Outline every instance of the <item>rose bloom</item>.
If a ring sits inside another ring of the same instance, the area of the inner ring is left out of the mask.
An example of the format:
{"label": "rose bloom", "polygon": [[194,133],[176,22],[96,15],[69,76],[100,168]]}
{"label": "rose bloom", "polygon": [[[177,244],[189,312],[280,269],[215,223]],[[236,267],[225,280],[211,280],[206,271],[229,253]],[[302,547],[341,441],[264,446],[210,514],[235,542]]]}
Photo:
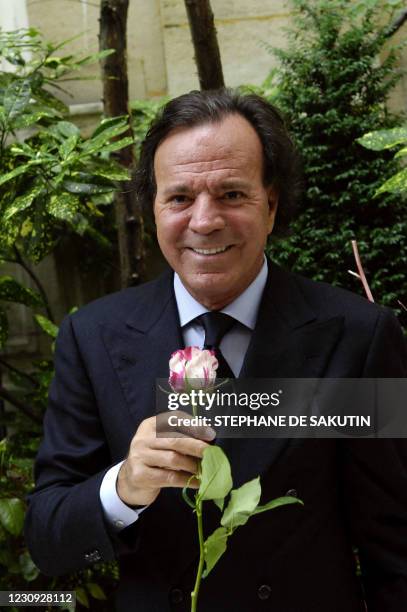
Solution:
{"label": "rose bloom", "polygon": [[169,383],[172,389],[177,392],[187,391],[192,388],[201,389],[206,389],[212,387],[216,379],[216,371],[218,367],[218,361],[215,356],[214,351],[195,347],[188,347],[175,351],[171,356],[169,363],[170,372]]}

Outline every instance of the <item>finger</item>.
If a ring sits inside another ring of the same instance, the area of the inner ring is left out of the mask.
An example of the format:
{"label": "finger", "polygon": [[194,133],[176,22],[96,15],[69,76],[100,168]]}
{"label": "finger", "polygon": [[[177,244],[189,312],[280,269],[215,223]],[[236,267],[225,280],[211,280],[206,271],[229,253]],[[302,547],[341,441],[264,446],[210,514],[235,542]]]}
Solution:
{"label": "finger", "polygon": [[[190,422],[194,417],[184,411],[177,410],[177,411],[168,412],[157,415],[156,426],[157,435],[163,434],[165,435],[169,432],[178,432],[187,436],[208,441],[212,441],[216,436],[216,432],[212,427],[203,425],[191,425]],[[176,424],[170,424],[169,420],[171,417],[171,422]]]}
{"label": "finger", "polygon": [[161,450],[172,450],[182,454],[192,456],[190,457],[202,458],[205,449],[210,445],[205,442],[197,439],[184,436],[185,437],[153,438],[149,441],[149,448]]}
{"label": "finger", "polygon": [[196,478],[192,478],[190,473],[178,471],[168,470],[160,468],[155,469],[156,472],[155,477],[160,484],[158,486],[161,488],[169,488],[173,487],[182,488],[188,486],[188,488],[198,489],[200,485],[200,481]]}
{"label": "finger", "polygon": [[198,470],[199,460],[192,457],[172,450],[155,450],[147,449],[144,454],[143,459],[144,463],[148,466],[168,469],[176,471],[183,471],[192,474],[196,474]]}
{"label": "finger", "polygon": [[201,485],[199,480],[191,476],[189,472],[178,471],[155,467],[151,467],[144,465],[137,478],[137,488],[148,489],[154,490],[163,488],[176,487],[181,488],[186,487],[196,489]]}

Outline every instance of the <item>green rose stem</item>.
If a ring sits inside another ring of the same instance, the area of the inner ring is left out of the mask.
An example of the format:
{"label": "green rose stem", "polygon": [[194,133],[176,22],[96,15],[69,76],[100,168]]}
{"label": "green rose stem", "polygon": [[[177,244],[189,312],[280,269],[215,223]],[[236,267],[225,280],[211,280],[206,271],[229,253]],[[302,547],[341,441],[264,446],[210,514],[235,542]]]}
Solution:
{"label": "green rose stem", "polygon": [[202,506],[203,502],[198,499],[196,502],[195,511],[196,511],[198,531],[199,543],[199,547],[200,553],[199,562],[194,589],[191,594],[191,612],[197,612],[197,607],[198,597],[202,576],[204,565],[204,540],[203,529],[202,510]]}
{"label": "green rose stem", "polygon": [[[198,596],[201,582],[205,559],[204,556],[204,544],[203,521],[202,507],[203,503],[199,498],[200,495],[196,494],[195,499],[195,504],[190,503],[194,509],[197,518],[197,522],[199,543],[199,549],[200,553],[196,579],[193,591],[191,593],[191,612],[197,612]],[[192,403],[192,408],[193,416],[197,416],[197,407],[194,401]],[[196,477],[196,478],[200,479],[201,475],[201,467],[199,462]],[[188,380],[186,378],[186,386],[188,392],[193,388],[188,384]]]}
{"label": "green rose stem", "polygon": [[193,478],[201,479],[201,466],[198,464],[197,474],[190,477],[186,486],[183,490],[183,498],[196,514],[198,531],[199,547],[199,561],[194,588],[191,594],[191,612],[197,612],[197,607],[198,597],[203,571],[205,561],[204,546],[203,521],[203,515],[202,511],[203,503],[198,493],[195,496],[194,503],[189,497],[187,493],[187,489],[190,483]]}
{"label": "green rose stem", "polygon": [[[230,464],[225,454],[221,448],[215,445],[205,449],[198,474],[192,475],[183,491],[184,499],[197,515],[197,520],[199,543],[199,562],[194,589],[191,593],[191,612],[196,612],[201,579],[205,579],[215,566],[227,549],[227,541],[237,528],[245,525],[252,516],[289,504],[304,504],[297,498],[288,496],[276,498],[263,505],[259,505],[261,494],[260,476],[258,476],[234,490]],[[203,502],[212,500],[222,513],[219,527],[204,541],[203,528]],[[187,488],[194,477],[200,478],[200,486],[193,501],[187,494]]]}

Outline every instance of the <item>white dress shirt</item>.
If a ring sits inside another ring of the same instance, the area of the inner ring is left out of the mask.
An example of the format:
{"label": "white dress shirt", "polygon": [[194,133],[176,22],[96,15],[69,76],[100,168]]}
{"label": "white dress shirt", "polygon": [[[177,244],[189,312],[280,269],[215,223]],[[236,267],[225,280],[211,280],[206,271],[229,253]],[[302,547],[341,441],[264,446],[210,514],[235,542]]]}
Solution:
{"label": "white dress shirt", "polygon": [[[256,321],[263,291],[267,280],[267,262],[265,256],[263,266],[256,277],[243,293],[221,311],[233,317],[237,322],[221,341],[220,346],[222,353],[236,377],[239,375]],[[126,505],[117,494],[116,485],[118,472],[124,460],[107,470],[100,488],[100,498],[105,515],[109,523],[118,531],[135,522],[139,516],[148,506],[135,510]],[[174,291],[185,346],[194,346],[203,347],[205,337],[204,328],[194,319],[209,310],[193,298],[184,286],[179,276],[175,272],[174,277]]]}

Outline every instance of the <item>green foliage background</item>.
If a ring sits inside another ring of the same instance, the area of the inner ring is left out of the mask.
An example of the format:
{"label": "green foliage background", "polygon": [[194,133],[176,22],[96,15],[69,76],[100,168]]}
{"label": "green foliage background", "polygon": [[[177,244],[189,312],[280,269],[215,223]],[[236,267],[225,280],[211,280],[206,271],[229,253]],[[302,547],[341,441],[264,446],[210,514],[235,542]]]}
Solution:
{"label": "green foliage background", "polygon": [[[128,180],[128,172],[109,157],[112,152],[132,143],[134,139],[120,136],[128,129],[128,117],[102,120],[89,138],[83,138],[78,128],[68,120],[68,110],[57,95],[65,76],[100,58],[101,53],[79,59],[63,53],[64,42],[56,45],[45,42],[35,29],[11,32],[0,32],[0,56],[11,64],[13,70],[0,72],[0,263],[10,263],[23,269],[32,279],[35,289],[27,288],[11,275],[0,275],[0,349],[8,343],[10,303],[19,304],[30,309],[39,327],[54,341],[58,330],[47,295],[35,272],[35,265],[55,250],[61,241],[78,236],[83,244],[91,240],[94,250],[106,260],[112,257],[114,247],[101,229],[101,220],[109,219],[107,227],[111,226],[110,206],[118,181]],[[62,577],[52,578],[42,575],[31,559],[22,535],[27,493],[33,488],[33,463],[41,437],[42,421],[53,371],[53,357],[34,361],[28,372],[15,368],[5,356],[0,355],[0,396],[15,408],[0,414],[0,428],[7,427],[7,435],[0,443],[0,590],[76,590],[79,605],[106,612],[114,605],[106,599],[105,588],[110,594],[118,577],[116,564],[102,565]],[[3,387],[3,377],[7,370],[10,389]]]}
{"label": "green foliage background", "polygon": [[303,158],[305,190],[300,209],[300,215],[293,225],[290,238],[272,242],[270,248],[273,258],[282,264],[316,280],[323,280],[363,294],[362,285],[346,271],[355,269],[350,240],[356,239],[369,283],[376,301],[400,311],[398,299],[406,303],[407,223],[405,192],[377,192],[382,184],[400,169],[398,161],[389,150],[373,151],[362,147],[356,139],[373,130],[393,128],[402,121],[401,117],[389,112],[386,106],[388,95],[400,77],[397,62],[399,51],[387,38],[387,31],[399,2],[335,0],[290,0],[295,11],[294,24],[288,31],[289,43],[287,50],[273,50],[280,61],[280,67],[274,75],[274,90],[268,82],[265,93],[283,112]]}

